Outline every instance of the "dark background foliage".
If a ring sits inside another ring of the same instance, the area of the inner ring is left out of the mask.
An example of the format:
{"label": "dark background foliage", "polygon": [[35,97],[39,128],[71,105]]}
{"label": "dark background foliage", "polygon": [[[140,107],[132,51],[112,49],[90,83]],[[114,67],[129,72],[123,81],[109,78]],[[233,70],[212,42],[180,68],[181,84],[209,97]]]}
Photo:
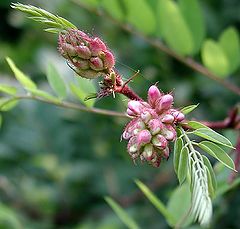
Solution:
{"label": "dark background foliage", "polygon": [[[162,201],[166,201],[174,188],[178,185],[176,177],[173,172],[172,157],[157,169],[146,165],[134,165],[127,154],[125,142],[120,142],[120,135],[127,119],[110,117],[59,108],[38,102],[32,101],[23,101],[10,112],[2,113],[4,119],[0,134],[0,228],[32,228],[36,229],[65,228],[81,229],[90,228],[124,228],[122,223],[105,202],[103,197],[109,195],[126,207],[128,213],[134,217],[143,228],[168,228],[164,219],[141,194],[134,182],[136,178],[153,188],[155,193]],[[239,101],[238,97],[209,79],[197,73],[152,47],[141,39],[122,30],[106,18],[97,16],[79,7],[71,1],[63,0],[39,1],[30,0],[21,2],[39,6],[64,17],[71,21],[81,29],[87,32],[101,37],[116,54],[118,71],[127,79],[134,74],[134,70],[140,70],[141,74],[130,84],[141,96],[145,97],[148,86],[157,82],[160,88],[165,92],[174,91],[176,107],[181,107],[186,105],[200,103],[199,108],[190,115],[201,120],[219,120],[224,119],[230,108]],[[15,84],[15,80],[5,61],[5,56],[10,56],[22,70],[41,86],[46,88],[46,66],[50,61],[55,64],[66,81],[74,75],[68,68],[57,52],[57,36],[43,32],[40,25],[29,20],[21,13],[10,9],[10,0],[0,0],[0,82]],[[207,36],[216,39],[227,26],[234,25],[239,31],[240,25],[240,2],[236,0],[205,0],[201,2],[207,27]],[[214,216],[212,228],[239,228],[240,201],[239,187],[232,190],[214,202]],[[125,111],[125,102],[122,97],[117,96],[116,100],[110,97],[95,102],[97,107],[119,111]],[[233,132],[229,130],[224,132],[234,144],[235,139]],[[230,79],[238,85],[240,80],[238,71]],[[200,60],[198,54],[195,59]]]}

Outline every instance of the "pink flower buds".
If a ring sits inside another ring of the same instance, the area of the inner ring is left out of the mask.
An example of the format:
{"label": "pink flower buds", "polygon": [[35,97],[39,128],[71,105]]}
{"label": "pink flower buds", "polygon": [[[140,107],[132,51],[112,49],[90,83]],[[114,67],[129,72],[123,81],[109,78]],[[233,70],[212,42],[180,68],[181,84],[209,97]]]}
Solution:
{"label": "pink flower buds", "polygon": [[154,107],[157,100],[161,98],[161,93],[157,87],[158,86],[153,85],[149,88],[148,93],[148,103],[152,106]]}
{"label": "pink flower buds", "polygon": [[171,108],[173,101],[173,96],[169,94],[165,94],[167,95],[163,95],[161,98],[161,99],[158,100],[156,106],[158,113],[160,113],[165,110],[167,110]]}
{"label": "pink flower buds", "polygon": [[128,103],[127,114],[134,117],[126,127],[122,135],[123,138],[129,141],[128,146],[128,151],[132,159],[135,160],[139,157],[141,161],[146,161],[155,167],[159,166],[162,158],[169,158],[169,142],[176,139],[176,124],[184,119],[184,114],[172,108],[173,101],[173,97],[170,93],[165,95],[159,91],[159,89],[154,85],[149,88],[148,93],[148,104],[147,102],[131,100]]}
{"label": "pink flower buds", "polygon": [[106,46],[102,40],[98,37],[92,38],[88,36],[83,32],[75,29],[71,29],[66,32],[59,34],[59,45],[58,49],[61,55],[66,59],[67,59],[74,69],[76,73],[85,78],[91,79],[103,75],[109,74],[112,70],[115,64],[115,60],[113,55],[110,50],[108,50]]}

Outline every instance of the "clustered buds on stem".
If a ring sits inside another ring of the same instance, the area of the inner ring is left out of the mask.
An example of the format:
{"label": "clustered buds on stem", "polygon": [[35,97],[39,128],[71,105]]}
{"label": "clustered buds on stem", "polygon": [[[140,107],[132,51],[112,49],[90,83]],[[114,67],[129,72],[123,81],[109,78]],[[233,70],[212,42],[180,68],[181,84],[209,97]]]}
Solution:
{"label": "clustered buds on stem", "polygon": [[157,87],[154,85],[149,88],[148,95],[148,102],[132,100],[128,102],[127,114],[133,118],[127,125],[122,135],[124,139],[128,140],[128,144],[127,149],[131,157],[135,161],[139,156],[142,161],[147,161],[155,167],[159,167],[162,158],[169,158],[169,150],[168,143],[176,139],[176,124],[184,120],[184,114],[177,110],[172,108],[173,100],[173,96],[170,94],[165,94],[161,93]]}
{"label": "clustered buds on stem", "polygon": [[115,60],[113,55],[111,51],[107,47],[103,41],[100,38],[96,37],[91,38],[83,32],[79,30],[75,29],[70,29],[70,30],[63,32],[59,34],[59,44],[58,49],[62,56],[69,61],[76,73],[85,78],[92,79],[102,75],[105,75],[110,73],[115,64]]}

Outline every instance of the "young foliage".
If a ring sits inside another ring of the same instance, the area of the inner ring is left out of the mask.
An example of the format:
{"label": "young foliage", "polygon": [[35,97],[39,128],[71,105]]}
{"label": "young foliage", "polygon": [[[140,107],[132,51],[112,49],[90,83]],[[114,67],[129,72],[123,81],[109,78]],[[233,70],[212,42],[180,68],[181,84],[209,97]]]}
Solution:
{"label": "young foliage", "polygon": [[[127,21],[131,23],[133,25],[139,30],[145,33],[146,34],[151,34],[155,32],[156,28],[156,23],[155,16],[152,10],[147,1],[143,0],[138,0],[137,2],[134,0],[124,0],[125,5],[127,9]],[[143,15],[139,12],[144,12],[144,17],[141,16]]]}
{"label": "young foliage", "polygon": [[209,70],[218,75],[222,77],[225,77],[232,73],[239,67],[240,61],[240,50],[239,37],[238,33],[235,28],[229,27],[231,28],[226,29],[221,35],[218,42],[209,39],[205,41],[202,50],[202,59],[204,64]]}
{"label": "young foliage", "polygon": [[190,105],[185,107],[181,109],[181,112],[186,115],[187,114],[191,112],[198,107],[199,104],[195,104],[197,105]]}
{"label": "young foliage", "polygon": [[96,89],[91,81],[80,78],[77,78],[76,81],[76,83],[71,83],[70,85],[70,89],[73,95],[77,98],[85,105],[88,107],[93,107],[95,102],[95,99],[93,98],[89,99],[85,99],[88,98],[86,97],[92,94],[96,94]]}
{"label": "young foliage", "polygon": [[0,85],[0,92],[5,93],[11,95],[15,95],[17,93],[17,89],[15,87],[7,85],[1,84]]}
{"label": "young foliage", "polygon": [[[198,220],[201,225],[205,226],[209,225],[211,219],[212,213],[212,204],[209,191],[208,183],[208,179],[207,168],[204,163],[202,156],[199,152],[194,149],[193,144],[189,138],[186,132],[181,128],[182,138],[184,139],[185,145],[183,149],[187,147],[188,151],[185,150],[184,153],[189,152],[188,157],[180,157],[179,162],[179,169],[181,164],[187,164],[187,172],[190,178],[191,202],[190,214],[194,220]],[[179,178],[182,171],[178,169],[177,175]],[[180,160],[187,160],[187,163]]]}
{"label": "young foliage", "polygon": [[118,216],[126,226],[130,229],[140,229],[140,228],[137,224],[129,215],[124,209],[111,198],[109,197],[105,197],[105,200]]}
{"label": "young foliage", "polygon": [[158,3],[157,7],[158,11],[159,25],[158,25],[161,36],[166,40],[166,42],[169,46],[171,48],[178,53],[182,55],[188,55],[193,53],[194,51],[194,43],[192,35],[185,20],[184,19],[179,8],[177,4],[171,0],[159,0]]}
{"label": "young foliage", "polygon": [[67,20],[59,16],[53,14],[43,9],[30,5],[26,5],[19,3],[13,3],[12,2],[11,7],[17,10],[21,11],[30,15],[30,17],[29,18],[33,20],[43,24],[49,28],[44,29],[46,30],[45,31],[53,33],[58,33],[64,30],[72,29],[76,29],[77,27]]}
{"label": "young foliage", "polygon": [[26,75],[19,69],[17,67],[14,62],[13,62],[11,58],[7,57],[6,59],[17,80],[22,84],[22,87],[23,85],[25,89],[37,89],[37,87],[35,83]]}
{"label": "young foliage", "polygon": [[135,182],[140,189],[149,200],[156,208],[167,220],[172,222],[173,220],[173,218],[171,214],[166,207],[163,202],[159,199],[157,197],[147,186],[140,181],[138,180],[135,181]]}
{"label": "young foliage", "polygon": [[47,72],[47,78],[50,85],[57,95],[61,98],[65,98],[67,94],[65,83],[58,72],[56,68],[51,63],[48,65]]}

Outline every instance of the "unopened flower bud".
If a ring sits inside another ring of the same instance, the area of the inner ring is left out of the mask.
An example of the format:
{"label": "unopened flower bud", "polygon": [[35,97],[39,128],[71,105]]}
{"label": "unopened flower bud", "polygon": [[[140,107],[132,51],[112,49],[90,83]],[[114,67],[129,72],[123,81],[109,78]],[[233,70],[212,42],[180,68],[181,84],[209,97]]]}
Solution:
{"label": "unopened flower bud", "polygon": [[127,109],[127,114],[130,116],[135,116],[135,113],[131,110],[128,108]]}
{"label": "unopened flower bud", "polygon": [[98,71],[100,71],[104,69],[102,60],[98,57],[93,57],[91,58],[90,59],[90,66],[93,70]]}
{"label": "unopened flower bud", "polygon": [[110,51],[104,51],[104,57],[103,59],[104,67],[110,69],[115,65],[115,59],[113,55]]}
{"label": "unopened flower bud", "polygon": [[161,95],[161,93],[158,88],[154,85],[153,85],[149,88],[148,93],[148,103],[152,106],[154,107],[157,100],[160,99]]}
{"label": "unopened flower bud", "polygon": [[161,121],[164,123],[171,124],[174,122],[174,116],[170,114],[166,114],[162,119]]}
{"label": "unopened flower bud", "polygon": [[158,119],[152,119],[148,122],[148,126],[150,130],[150,131],[152,134],[153,135],[154,135],[160,132],[160,131],[163,127],[163,126],[162,122]]}
{"label": "unopened flower bud", "polygon": [[79,69],[77,68],[76,70],[77,74],[84,78],[91,79],[97,78],[98,77],[102,75],[102,72],[98,72],[94,70],[88,69],[89,70],[85,70]]}
{"label": "unopened flower bud", "polygon": [[142,157],[143,156],[145,160],[150,161],[153,159],[153,146],[151,144],[147,144],[144,148],[142,153]]}
{"label": "unopened flower bud", "polygon": [[162,134],[167,140],[171,141],[175,139],[176,137],[176,130],[170,125],[165,125],[166,128],[162,130]]}
{"label": "unopened flower bud", "polygon": [[73,58],[73,62],[74,66],[82,70],[90,69],[89,68],[89,62],[86,60],[85,60],[78,58]]}
{"label": "unopened flower bud", "polygon": [[131,137],[128,143],[128,144],[127,148],[130,155],[137,152],[138,148],[137,147],[136,139],[137,141],[136,137]]}
{"label": "unopened flower bud", "polygon": [[91,57],[91,53],[88,47],[87,46],[79,45],[81,46],[76,46],[75,49],[78,56],[83,59],[89,59]]}
{"label": "unopened flower bud", "polygon": [[169,158],[169,149],[167,146],[162,152],[163,157],[167,159]]}
{"label": "unopened flower bud", "polygon": [[131,100],[128,102],[128,109],[130,109],[135,115],[139,115],[141,113],[142,109],[142,105],[139,101]]}
{"label": "unopened flower bud", "polygon": [[144,145],[150,142],[152,137],[151,133],[147,130],[146,129],[141,131],[140,131],[137,136],[137,144],[139,147],[139,148]]}
{"label": "unopened flower bud", "polygon": [[165,94],[167,95],[163,95],[160,100],[158,100],[156,109],[157,109],[158,112],[162,112],[162,111],[170,109],[171,105],[172,107],[173,100],[173,96],[169,94]]}
{"label": "unopened flower bud", "polygon": [[122,138],[126,140],[130,139],[132,136],[128,131],[124,131],[122,135]]}
{"label": "unopened flower bud", "polygon": [[62,46],[63,51],[68,55],[71,56],[75,56],[76,55],[76,51],[74,47],[70,44],[66,43],[65,42]]}
{"label": "unopened flower bud", "polygon": [[154,145],[155,146],[162,149],[166,148],[168,143],[166,139],[163,135],[159,134],[157,135],[152,138],[152,142]]}
{"label": "unopened flower bud", "polygon": [[152,117],[150,113],[151,112],[145,111],[144,110],[141,114],[141,118],[145,123],[149,123],[148,122]]}
{"label": "unopened flower bud", "polygon": [[142,119],[134,119],[126,126],[125,131],[127,131],[129,134],[134,135],[138,134],[141,130],[145,129],[145,124],[140,120]]}
{"label": "unopened flower bud", "polygon": [[185,117],[184,114],[179,111],[175,110],[177,111],[172,112],[172,114],[177,122],[179,122],[183,121]]}
{"label": "unopened flower bud", "polygon": [[106,51],[107,49],[106,45],[100,40],[102,39],[96,38],[92,39],[94,40],[89,41],[89,47],[91,51],[92,56],[98,56],[101,51]]}

